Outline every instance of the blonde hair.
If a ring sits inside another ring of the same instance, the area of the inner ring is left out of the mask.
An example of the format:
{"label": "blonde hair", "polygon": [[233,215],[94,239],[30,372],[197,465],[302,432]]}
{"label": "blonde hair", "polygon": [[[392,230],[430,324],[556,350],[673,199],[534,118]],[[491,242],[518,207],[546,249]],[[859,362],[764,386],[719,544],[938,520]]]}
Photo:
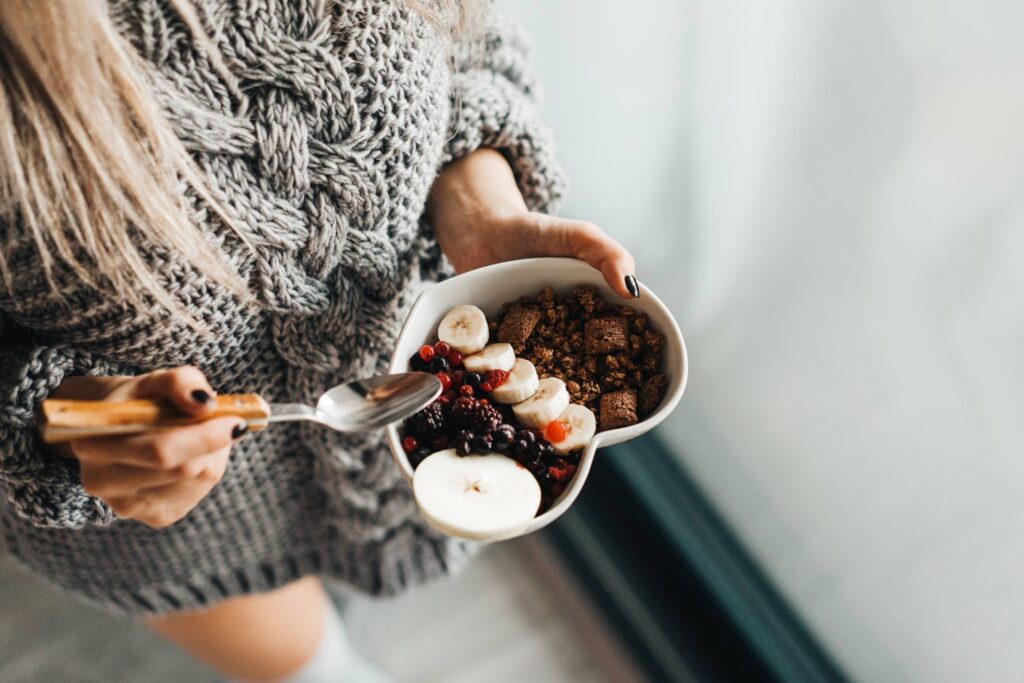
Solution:
{"label": "blonde hair", "polygon": [[[103,0],[0,0],[0,219],[9,235],[16,224],[33,239],[43,270],[55,293],[55,263],[62,262],[83,282],[143,308],[155,302],[192,320],[160,282],[129,226],[149,244],[169,250],[246,301],[250,294],[239,276],[189,218],[183,198],[188,187],[230,227],[232,223],[208,188],[204,177],[159,110],[145,80],[140,59],[113,28]],[[442,31],[455,36],[463,27],[477,27],[484,2],[448,0],[405,0]],[[234,82],[203,30],[189,0],[170,1],[228,82]],[[0,266],[7,289],[12,290],[10,270],[0,249]]]}

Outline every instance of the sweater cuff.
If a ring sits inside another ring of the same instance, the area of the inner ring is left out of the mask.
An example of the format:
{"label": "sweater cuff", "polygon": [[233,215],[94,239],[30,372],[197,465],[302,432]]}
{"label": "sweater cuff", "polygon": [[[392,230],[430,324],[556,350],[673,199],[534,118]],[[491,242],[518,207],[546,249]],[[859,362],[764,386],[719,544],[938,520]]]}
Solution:
{"label": "sweater cuff", "polygon": [[481,44],[456,45],[455,66],[450,96],[452,137],[446,143],[443,161],[447,164],[481,148],[493,148],[503,153],[511,166],[521,193],[530,210],[554,213],[566,191],[565,174],[556,160],[551,132],[543,123],[539,111],[540,93],[532,72],[530,48],[524,32],[517,22],[508,17],[493,13],[488,16]]}
{"label": "sweater cuff", "polygon": [[17,515],[39,527],[78,528],[90,525],[107,526],[114,520],[113,511],[104,503],[82,489],[78,461],[61,458],[44,450],[35,430],[35,413],[42,401],[56,389],[66,376],[110,374],[100,361],[88,355],[56,348],[35,346],[26,348],[3,348],[0,352],[0,476],[0,492]]}

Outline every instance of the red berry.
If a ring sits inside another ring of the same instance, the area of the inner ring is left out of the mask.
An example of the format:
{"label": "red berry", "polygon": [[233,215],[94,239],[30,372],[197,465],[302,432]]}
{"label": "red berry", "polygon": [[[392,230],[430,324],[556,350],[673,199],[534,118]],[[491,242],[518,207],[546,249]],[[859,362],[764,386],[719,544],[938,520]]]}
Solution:
{"label": "red berry", "polygon": [[439,372],[435,375],[441,383],[443,392],[448,391],[451,386],[452,382],[451,376],[444,372]]}
{"label": "red berry", "polygon": [[434,359],[435,355],[434,347],[430,345],[423,345],[419,350],[418,354],[423,362],[429,362]]}
{"label": "red berry", "polygon": [[403,450],[408,454],[416,450],[419,445],[418,440],[414,437],[410,435],[403,438],[402,443]]}
{"label": "red berry", "polygon": [[547,424],[544,430],[544,435],[547,441],[551,443],[557,443],[565,439],[567,435],[567,431],[564,424],[557,420],[554,420]]}
{"label": "red berry", "polygon": [[495,369],[488,373],[486,381],[495,388],[499,387],[507,380],[509,373],[503,370]]}
{"label": "red berry", "polygon": [[448,357],[451,350],[450,346],[447,342],[439,341],[433,345],[436,356],[441,357]]}
{"label": "red berry", "polygon": [[576,470],[576,466],[571,464],[560,464],[562,463],[549,467],[548,471],[552,478],[557,482],[564,482],[571,478]]}
{"label": "red berry", "polygon": [[478,398],[478,402],[483,405],[489,405],[489,403],[488,399],[484,398],[480,398],[479,400]]}
{"label": "red berry", "polygon": [[474,402],[472,398],[464,396],[460,396],[456,401],[456,406],[463,410],[471,408],[473,406]]}
{"label": "red berry", "polygon": [[459,389],[460,394],[465,397],[469,397],[473,396],[474,392],[473,387],[469,385],[462,385]]}
{"label": "red berry", "polygon": [[452,367],[456,367],[461,366],[463,361],[463,357],[461,353],[457,351],[451,350],[448,356],[448,360]]}
{"label": "red berry", "polygon": [[488,393],[493,391],[494,389],[493,385],[489,382],[484,381],[480,385],[481,390]]}
{"label": "red berry", "polygon": [[450,397],[448,394],[444,394],[435,401],[444,405],[450,405]]}
{"label": "red berry", "polygon": [[457,370],[452,373],[452,379],[454,384],[461,384],[463,380],[465,372],[461,370]]}

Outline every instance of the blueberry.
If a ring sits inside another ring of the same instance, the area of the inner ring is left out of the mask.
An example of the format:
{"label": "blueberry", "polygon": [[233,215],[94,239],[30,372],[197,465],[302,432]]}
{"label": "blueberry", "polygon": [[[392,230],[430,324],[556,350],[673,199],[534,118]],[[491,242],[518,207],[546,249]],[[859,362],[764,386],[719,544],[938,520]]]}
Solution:
{"label": "blueberry", "polygon": [[417,352],[410,358],[409,363],[409,367],[414,371],[419,371],[423,369],[424,362]]}
{"label": "blueberry", "polygon": [[447,372],[450,367],[449,361],[443,357],[436,357],[429,363],[430,371],[434,373],[443,372]]}
{"label": "blueberry", "polygon": [[529,442],[523,439],[516,440],[514,445],[516,450],[522,452],[527,452],[529,447]]}
{"label": "blueberry", "polygon": [[529,443],[533,443],[536,441],[536,437],[535,433],[531,430],[521,430],[518,435],[521,440],[524,440]]}
{"label": "blueberry", "polygon": [[511,425],[503,424],[494,433],[494,439],[496,443],[509,444],[515,439],[515,430]]}
{"label": "blueberry", "polygon": [[530,454],[538,458],[544,455],[544,444],[538,442],[534,442],[529,445],[529,450]]}
{"label": "blueberry", "polygon": [[456,450],[458,454],[463,456],[468,455],[472,452],[472,447],[469,441],[461,441],[456,444]]}
{"label": "blueberry", "polygon": [[477,373],[473,372],[469,372],[464,375],[463,380],[463,384],[469,385],[475,389],[482,381],[481,375]]}
{"label": "blueberry", "polygon": [[474,448],[485,452],[491,451],[493,446],[493,439],[488,435],[479,435],[473,440],[472,444]]}

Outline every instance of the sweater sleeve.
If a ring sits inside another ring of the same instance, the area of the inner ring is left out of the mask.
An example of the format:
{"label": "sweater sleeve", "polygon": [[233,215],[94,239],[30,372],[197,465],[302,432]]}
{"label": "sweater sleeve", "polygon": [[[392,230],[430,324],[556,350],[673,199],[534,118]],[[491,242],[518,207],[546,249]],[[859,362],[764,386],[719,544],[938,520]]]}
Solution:
{"label": "sweater sleeve", "polygon": [[84,353],[36,344],[23,337],[1,318],[4,329],[0,330],[0,462],[0,491],[6,504],[20,517],[41,527],[80,528],[88,525],[107,526],[115,517],[107,505],[82,489],[77,461],[61,458],[44,451],[35,431],[35,412],[42,401],[69,375],[110,374],[100,361]]}
{"label": "sweater sleeve", "polygon": [[455,71],[451,95],[452,137],[447,141],[444,162],[456,160],[479,148],[493,148],[503,153],[512,167],[518,185],[528,207],[533,211],[554,212],[566,191],[565,175],[556,161],[551,133],[542,122],[538,109],[540,104],[539,87],[533,76],[530,63],[530,50],[524,32],[515,20],[490,12],[486,20],[482,39],[455,45]]}

